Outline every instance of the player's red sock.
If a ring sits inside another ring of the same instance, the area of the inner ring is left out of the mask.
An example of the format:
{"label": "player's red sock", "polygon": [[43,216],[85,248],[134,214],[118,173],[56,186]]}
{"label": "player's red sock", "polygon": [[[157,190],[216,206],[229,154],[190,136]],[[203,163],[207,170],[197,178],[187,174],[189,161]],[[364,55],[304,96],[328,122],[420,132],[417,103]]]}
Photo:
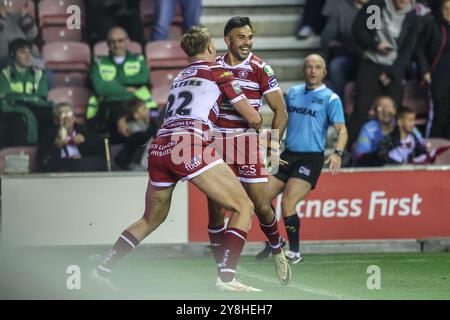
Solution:
{"label": "player's red sock", "polygon": [[137,246],[139,242],[131,233],[125,230],[120,236],[116,242],[113,246],[107,253],[104,257],[101,263],[97,268],[100,274],[107,276],[110,274],[113,267],[119,260]]}
{"label": "player's red sock", "polygon": [[234,279],[236,267],[242,251],[246,241],[247,233],[234,227],[230,227],[225,231],[225,235],[224,248],[223,258],[219,274],[219,276],[223,282],[229,282]]}
{"label": "player's red sock", "polygon": [[269,225],[265,225],[260,222],[260,227],[263,232],[266,236],[269,241],[269,244],[271,248],[272,252],[273,255],[278,254],[281,252],[281,238],[278,230],[278,226],[277,222],[276,217],[274,217],[274,221]]}
{"label": "player's red sock", "polygon": [[225,226],[223,223],[222,225],[215,227],[208,227],[208,232],[211,245],[212,249],[216,262],[218,268],[220,268],[223,258],[223,249],[225,238]]}

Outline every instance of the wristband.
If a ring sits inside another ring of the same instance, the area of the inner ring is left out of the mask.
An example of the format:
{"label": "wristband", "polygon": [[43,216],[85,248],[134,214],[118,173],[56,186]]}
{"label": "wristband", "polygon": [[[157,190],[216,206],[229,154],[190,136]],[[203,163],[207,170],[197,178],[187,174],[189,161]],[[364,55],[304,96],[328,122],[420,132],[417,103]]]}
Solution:
{"label": "wristband", "polygon": [[335,150],[334,153],[338,155],[342,158],[344,154],[345,153],[341,150]]}

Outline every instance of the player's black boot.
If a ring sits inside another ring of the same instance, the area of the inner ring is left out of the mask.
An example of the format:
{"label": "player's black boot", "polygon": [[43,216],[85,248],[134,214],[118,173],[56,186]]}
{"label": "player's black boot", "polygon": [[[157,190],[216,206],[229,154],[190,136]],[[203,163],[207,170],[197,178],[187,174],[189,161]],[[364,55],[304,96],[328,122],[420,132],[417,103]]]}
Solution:
{"label": "player's black boot", "polygon": [[[256,259],[264,259],[268,257],[271,253],[271,248],[268,241],[266,241],[265,244],[265,248],[260,252],[256,255]],[[285,239],[281,239],[281,248],[283,248],[286,244],[287,243],[283,240]]]}

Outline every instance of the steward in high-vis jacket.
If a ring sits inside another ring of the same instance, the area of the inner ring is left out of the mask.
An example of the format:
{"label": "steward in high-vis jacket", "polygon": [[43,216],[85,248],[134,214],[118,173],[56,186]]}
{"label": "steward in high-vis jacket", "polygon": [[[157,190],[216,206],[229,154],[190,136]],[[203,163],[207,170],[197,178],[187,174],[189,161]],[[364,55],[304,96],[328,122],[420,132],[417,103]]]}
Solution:
{"label": "steward in high-vis jacket", "polygon": [[149,87],[150,83],[150,73],[146,63],[145,57],[141,54],[133,54],[127,50],[128,44],[128,37],[125,31],[120,28],[113,28],[108,35],[109,56],[103,57],[99,57],[94,60],[91,66],[90,75],[90,80],[95,93],[95,97],[91,97],[86,116],[89,122],[94,123],[102,131],[107,128],[111,135],[112,140],[120,139],[120,135],[117,129],[120,117],[124,114],[123,103],[136,98],[145,102],[148,109],[157,109],[157,105],[152,99]]}
{"label": "steward in high-vis jacket", "polygon": [[9,48],[11,63],[0,72],[0,147],[26,145],[32,145],[37,143],[39,136],[39,132],[53,126],[51,102],[50,104],[47,99],[48,91],[48,85],[43,70],[33,67],[32,63],[31,48],[31,43],[23,39],[18,39],[11,42]]}

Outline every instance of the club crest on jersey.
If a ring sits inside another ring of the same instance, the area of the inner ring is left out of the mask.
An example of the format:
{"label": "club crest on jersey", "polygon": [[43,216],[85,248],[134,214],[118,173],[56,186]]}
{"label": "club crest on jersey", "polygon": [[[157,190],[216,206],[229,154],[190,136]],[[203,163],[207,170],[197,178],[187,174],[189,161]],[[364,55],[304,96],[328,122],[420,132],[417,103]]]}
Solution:
{"label": "club crest on jersey", "polygon": [[238,76],[239,78],[246,79],[248,76],[248,72],[244,70],[240,71],[239,70]]}
{"label": "club crest on jersey", "polygon": [[242,90],[240,84],[236,81],[232,81],[231,86],[232,84],[233,89],[236,94],[242,94]]}
{"label": "club crest on jersey", "polygon": [[269,77],[274,76],[274,72],[270,65],[266,65],[264,68],[264,70]]}

